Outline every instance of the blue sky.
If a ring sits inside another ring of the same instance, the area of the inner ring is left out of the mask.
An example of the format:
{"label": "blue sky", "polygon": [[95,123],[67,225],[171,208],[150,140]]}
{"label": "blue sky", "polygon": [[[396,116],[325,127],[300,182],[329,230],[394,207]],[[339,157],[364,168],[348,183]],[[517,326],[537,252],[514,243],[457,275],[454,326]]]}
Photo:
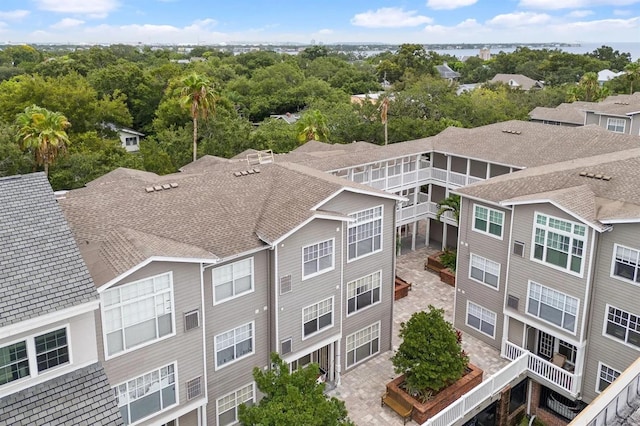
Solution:
{"label": "blue sky", "polygon": [[0,43],[5,42],[165,43],[211,44],[242,42],[286,42],[307,43],[314,42],[461,43],[538,42],[640,42],[640,0],[403,0],[399,1],[357,0],[281,1],[235,0],[1,0],[0,5]]}

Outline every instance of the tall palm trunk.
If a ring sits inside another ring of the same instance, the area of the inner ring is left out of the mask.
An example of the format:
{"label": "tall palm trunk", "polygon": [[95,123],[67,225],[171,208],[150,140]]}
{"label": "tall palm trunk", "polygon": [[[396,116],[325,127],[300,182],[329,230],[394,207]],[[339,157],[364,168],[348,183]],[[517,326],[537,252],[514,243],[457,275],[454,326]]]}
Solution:
{"label": "tall palm trunk", "polygon": [[197,157],[197,117],[195,114],[193,117],[193,161],[196,161]]}

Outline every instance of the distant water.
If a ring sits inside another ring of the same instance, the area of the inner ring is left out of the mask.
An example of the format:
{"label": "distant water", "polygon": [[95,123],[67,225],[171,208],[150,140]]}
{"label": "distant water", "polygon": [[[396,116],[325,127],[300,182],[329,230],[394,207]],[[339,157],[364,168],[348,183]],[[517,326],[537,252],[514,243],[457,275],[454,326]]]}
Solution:
{"label": "distant water", "polygon": [[[633,62],[640,59],[640,42],[604,42],[600,43],[581,43],[577,46],[556,47],[568,53],[581,54],[590,53],[603,45],[611,47],[621,53],[630,53]],[[480,49],[449,49],[447,50],[434,50],[438,53],[443,54],[448,54],[460,58],[464,56],[477,56]],[[492,55],[496,54],[502,51],[506,53],[510,53],[514,51],[516,47],[497,47],[500,45],[493,46],[487,43],[486,47],[488,47]],[[556,49],[551,45],[544,48],[551,49]],[[541,47],[531,47],[534,48],[543,48]]]}

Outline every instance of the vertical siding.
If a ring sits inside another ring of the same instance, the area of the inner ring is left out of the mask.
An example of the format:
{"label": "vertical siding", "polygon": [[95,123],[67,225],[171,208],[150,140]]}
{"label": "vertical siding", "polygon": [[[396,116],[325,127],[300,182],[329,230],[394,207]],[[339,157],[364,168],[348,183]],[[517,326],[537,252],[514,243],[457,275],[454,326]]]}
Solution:
{"label": "vertical siding", "polygon": [[[268,253],[264,250],[249,256],[222,263],[218,266],[238,261],[253,256],[254,278],[254,292],[217,304],[213,306],[212,268],[207,268],[204,273],[204,295],[206,314],[206,346],[207,350],[208,392],[207,417],[210,424],[216,424],[217,420],[216,408],[216,400],[222,396],[253,382],[252,371],[254,367],[262,368],[269,365],[269,323],[270,311],[268,303],[269,282]],[[216,370],[215,363],[215,336],[245,324],[254,321],[254,353],[237,361],[224,366]]]}
{"label": "vertical siding", "polygon": [[[171,271],[173,276],[173,284],[175,324],[175,335],[108,360],[104,361],[104,345],[102,339],[102,328],[100,310],[96,311],[96,326],[98,338],[98,353],[103,362],[106,373],[112,386],[122,383],[132,378],[177,361],[177,378],[179,402],[177,408],[162,413],[163,417],[187,403],[186,396],[186,382],[191,379],[200,376],[204,377],[202,327],[188,332],[184,332],[184,313],[198,308],[202,312],[201,301],[199,264],[166,262],[154,262],[136,271],[116,285],[122,285]],[[142,424],[152,424],[154,421],[150,420]]]}
{"label": "vertical siding", "polygon": [[[457,258],[455,307],[455,326],[499,350],[501,344],[503,327],[503,310],[509,239],[509,229],[511,217],[510,211],[492,205],[479,203],[463,197],[461,201],[461,213],[459,225],[459,232]],[[502,240],[473,230],[473,218],[474,204],[478,204],[504,213],[503,233]],[[497,290],[491,287],[478,282],[470,278],[470,258],[472,253],[486,258],[500,264],[500,276]],[[496,313],[495,339],[473,328],[466,325],[467,307],[467,300]]]}
{"label": "vertical siding", "polygon": [[611,277],[612,264],[614,257],[614,244],[620,244],[640,251],[640,227],[636,224],[616,224],[611,232],[606,232],[600,235],[597,254],[589,324],[587,353],[583,379],[583,391],[584,399],[588,402],[596,396],[595,392],[598,376],[598,361],[621,372],[640,356],[640,348],[628,346],[619,340],[603,335],[606,318],[606,305],[608,304],[640,316],[640,286],[626,281]]}
{"label": "vertical siding", "polygon": [[[391,349],[392,317],[395,273],[394,269],[395,229],[394,215],[395,209],[395,201],[365,195],[344,192],[321,207],[324,209],[342,212],[348,214],[383,204],[382,251],[347,263],[345,254],[344,275],[343,279],[345,292],[342,296],[343,302],[340,310],[342,317],[343,324],[341,348],[342,355],[341,360],[342,371],[345,371],[346,349],[346,337],[351,334],[380,320],[380,354]],[[381,289],[381,303],[347,317],[346,316],[346,283],[379,270],[382,270]],[[347,228],[346,223],[343,227],[342,250],[346,250],[346,236]]]}
{"label": "vertical siding", "polygon": [[[519,305],[517,313],[525,317],[528,323],[552,330],[554,334],[570,342],[575,341],[580,337],[586,286],[588,263],[590,255],[592,231],[587,228],[587,234],[589,238],[584,245],[583,264],[583,277],[579,277],[572,274],[537,261],[531,260],[531,256],[533,237],[533,226],[536,212],[579,223],[578,220],[549,204],[536,204],[534,205],[521,205],[514,208],[514,217],[512,235],[512,240],[521,242],[525,244],[524,257],[512,255],[510,263],[508,294],[519,297]],[[564,329],[527,314],[526,309],[528,285],[529,280],[579,299],[578,315],[576,319],[576,334],[569,332]],[[512,308],[505,308],[507,313],[515,312]]]}

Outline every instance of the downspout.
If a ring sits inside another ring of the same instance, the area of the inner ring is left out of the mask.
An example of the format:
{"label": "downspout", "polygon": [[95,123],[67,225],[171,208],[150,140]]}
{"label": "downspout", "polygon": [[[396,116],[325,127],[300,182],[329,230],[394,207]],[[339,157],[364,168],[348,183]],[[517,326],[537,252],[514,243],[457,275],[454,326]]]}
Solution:
{"label": "downspout", "polygon": [[[508,293],[508,287],[511,256],[512,255],[513,233],[513,227],[515,212],[515,205],[510,209],[511,213],[509,233],[509,238],[507,256],[506,270],[505,275],[505,281],[503,286],[504,290],[503,307],[503,332],[501,342],[501,356],[505,356],[505,350],[506,342],[508,338],[508,315],[504,314],[504,309],[507,305]],[[526,338],[527,329],[525,324],[523,340]],[[524,344],[523,347],[524,350]]]}
{"label": "downspout", "polygon": [[[344,263],[345,265],[344,257],[345,249],[344,242],[348,240],[345,237],[346,231],[344,227],[344,223],[340,223],[340,228],[341,247],[340,254],[341,252],[340,266],[340,303],[336,305],[340,306],[340,336],[343,336],[343,332],[344,308],[342,303],[343,299],[344,283]],[[337,388],[341,383],[341,349],[343,338],[341,337],[335,345],[335,372],[334,383]],[[394,223],[394,233],[395,231],[395,221]],[[394,216],[395,214],[395,207],[394,209]]]}
{"label": "downspout", "polygon": [[[207,348],[206,331],[206,324],[204,286],[204,272],[205,270],[204,263],[200,262],[200,278],[201,296],[202,328],[203,350],[204,383],[204,394],[205,400],[208,406],[208,381],[207,370],[208,372],[207,363],[207,353],[206,346]],[[199,413],[205,411],[201,417],[201,422],[198,423],[203,426],[206,426],[207,421],[206,408],[206,404],[204,407],[200,407]]]}
{"label": "downspout", "polygon": [[273,248],[274,254],[274,268],[273,266],[274,274],[274,308],[275,312],[274,319],[275,323],[274,332],[274,338],[275,342],[276,350],[275,352],[280,353],[279,346],[278,348],[279,342],[279,292],[278,285],[279,281],[278,274],[278,248],[276,244]]}

